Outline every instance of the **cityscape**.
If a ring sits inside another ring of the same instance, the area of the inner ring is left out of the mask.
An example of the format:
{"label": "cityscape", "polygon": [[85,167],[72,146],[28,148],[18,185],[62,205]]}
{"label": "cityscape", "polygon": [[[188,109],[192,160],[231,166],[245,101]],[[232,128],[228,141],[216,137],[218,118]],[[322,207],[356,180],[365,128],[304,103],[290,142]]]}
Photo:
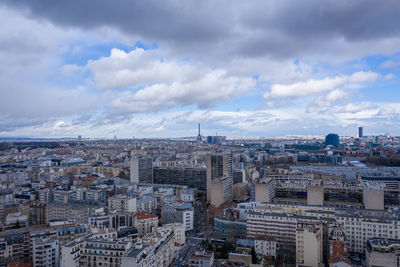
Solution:
{"label": "cityscape", "polygon": [[400,267],[400,0],[347,0],[144,0],[0,0],[0,267]]}
{"label": "cityscape", "polygon": [[231,139],[225,136],[202,136],[199,123],[197,136],[181,139],[118,139],[102,140],[79,137],[67,140],[13,140],[0,142],[0,208],[1,230],[0,234],[1,262],[4,266],[397,266],[400,258],[400,209],[400,136],[382,135],[363,135],[368,130],[358,127],[358,137],[341,137],[334,133],[327,134],[325,138],[290,137],[253,139]]}

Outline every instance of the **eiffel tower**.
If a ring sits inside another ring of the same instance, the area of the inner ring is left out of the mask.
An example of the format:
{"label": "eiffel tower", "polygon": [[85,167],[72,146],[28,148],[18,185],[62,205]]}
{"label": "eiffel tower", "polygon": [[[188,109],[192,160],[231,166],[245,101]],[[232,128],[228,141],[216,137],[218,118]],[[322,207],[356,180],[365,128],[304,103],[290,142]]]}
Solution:
{"label": "eiffel tower", "polygon": [[201,142],[202,141],[202,137],[200,131],[200,124],[198,124],[198,132],[197,141]]}

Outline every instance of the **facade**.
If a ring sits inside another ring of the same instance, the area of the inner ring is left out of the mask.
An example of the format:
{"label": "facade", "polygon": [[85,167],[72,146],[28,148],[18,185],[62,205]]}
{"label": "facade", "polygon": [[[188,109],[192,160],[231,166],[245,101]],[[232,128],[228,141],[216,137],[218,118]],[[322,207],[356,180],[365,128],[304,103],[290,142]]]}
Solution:
{"label": "facade", "polygon": [[136,202],[136,198],[128,195],[122,194],[121,195],[117,195],[108,198],[108,208],[111,210],[115,210],[121,212],[136,212],[137,210]]}
{"label": "facade", "polygon": [[59,267],[59,240],[56,238],[49,238],[44,236],[42,237],[32,239],[32,253],[33,263],[35,267]]}
{"label": "facade", "polygon": [[254,240],[254,248],[257,254],[264,256],[271,256],[276,257],[277,255],[277,242],[270,238],[262,237],[258,237],[258,238]]}
{"label": "facade", "polygon": [[137,212],[148,213],[150,214],[155,212],[157,205],[157,199],[153,197],[144,197],[144,198],[137,200]]}
{"label": "facade", "polygon": [[246,222],[242,221],[232,220],[221,218],[214,218],[214,234],[217,239],[225,240],[229,242],[232,242],[237,240],[238,239],[245,239],[246,237]]}
{"label": "facade", "polygon": [[172,229],[172,230],[174,233],[175,240],[174,242],[179,244],[180,245],[184,245],[186,242],[185,225],[181,223],[172,223],[170,224],[165,224],[164,227],[167,228]]}
{"label": "facade", "polygon": [[232,155],[230,154],[208,154],[206,158],[207,178],[207,201],[211,203],[211,194],[210,190],[211,186],[211,182],[218,178],[229,176],[232,180]]}
{"label": "facade", "polygon": [[200,190],[207,190],[206,175],[207,173],[206,168],[200,167],[154,167],[153,171],[154,175],[154,183],[159,184],[168,184],[181,185],[185,185],[192,188],[196,188]]}
{"label": "facade", "polygon": [[185,201],[183,202],[188,202],[193,203],[194,199],[195,199],[194,197],[194,193],[193,189],[183,189],[182,191],[181,189],[180,196],[180,200]]}
{"label": "facade", "polygon": [[189,231],[193,230],[194,212],[194,210],[193,206],[189,203],[179,203],[175,205],[163,206],[161,212],[161,216],[162,224],[179,223],[181,223],[185,225],[185,231]]}
{"label": "facade", "polygon": [[29,204],[29,224],[32,225],[37,225],[46,224],[47,218],[46,219],[47,209],[47,204],[45,203],[37,202],[33,202]]}
{"label": "facade", "polygon": [[306,266],[317,267],[323,264],[323,238],[322,225],[314,224],[298,224],[296,232],[296,261],[298,266]]}
{"label": "facade", "polygon": [[216,178],[212,180],[210,186],[208,191],[207,189],[207,193],[210,193],[210,204],[216,207],[228,202],[232,202],[233,198],[233,188],[232,177],[228,176],[225,176],[220,178]]}
{"label": "facade", "polygon": [[232,173],[233,177],[233,184],[242,183],[244,183],[246,179],[245,178],[245,170],[239,169],[234,169]]}
{"label": "facade", "polygon": [[135,155],[131,157],[130,170],[130,181],[133,183],[153,183],[153,159],[151,156],[141,155]]}
{"label": "facade", "polygon": [[381,186],[377,184],[371,185],[367,183],[364,188],[363,191],[363,202],[365,209],[369,209],[384,210],[384,190]]}
{"label": "facade", "polygon": [[269,178],[265,178],[263,179],[259,179],[255,184],[255,201],[258,202],[273,202],[273,201],[275,197],[275,183],[273,179]]}
{"label": "facade", "polygon": [[345,267],[350,267],[351,262],[348,258],[348,254],[347,239],[342,229],[337,227],[333,228],[329,236],[329,255],[328,262],[330,266],[331,267],[336,266],[340,264]]}
{"label": "facade", "polygon": [[324,203],[324,187],[319,184],[311,184],[307,185],[307,204],[310,205],[323,205]]}
{"label": "facade", "polygon": [[87,224],[90,216],[93,216],[95,211],[99,206],[92,205],[78,204],[74,204],[68,203],[70,204],[56,203],[49,203],[47,211],[47,222],[55,220],[69,220],[73,223],[78,224]]}
{"label": "facade", "polygon": [[61,267],[75,267],[100,265],[103,266],[120,266],[120,258],[126,250],[130,248],[130,242],[120,242],[116,241],[117,236],[117,232],[113,230],[101,230],[96,233],[92,233],[65,244],[61,249]]}
{"label": "facade", "polygon": [[31,251],[30,246],[31,244],[29,232],[27,229],[19,229],[15,230],[11,230],[4,232],[0,233],[0,265],[5,265],[15,263],[26,263],[31,262]]}
{"label": "facade", "polygon": [[152,229],[156,229],[158,226],[158,216],[154,214],[135,213],[134,218],[134,225],[137,230],[139,235],[142,236],[152,232]]}
{"label": "facade", "polygon": [[141,239],[135,244],[122,256],[121,261],[121,267],[152,267],[154,266],[167,267],[173,262],[174,258],[174,232],[169,228],[160,227],[156,229],[156,231],[151,233],[147,235]]}
{"label": "facade", "polygon": [[329,134],[325,137],[325,144],[327,145],[331,145],[337,147],[339,146],[339,136],[337,134],[331,133]]}
{"label": "facade", "polygon": [[368,239],[367,246],[367,250],[366,259],[368,267],[380,266],[384,267],[395,266],[400,266],[400,240],[398,239],[370,238],[372,239]]}
{"label": "facade", "polygon": [[358,132],[358,137],[361,138],[363,137],[363,127],[359,127],[358,129],[359,133]]}

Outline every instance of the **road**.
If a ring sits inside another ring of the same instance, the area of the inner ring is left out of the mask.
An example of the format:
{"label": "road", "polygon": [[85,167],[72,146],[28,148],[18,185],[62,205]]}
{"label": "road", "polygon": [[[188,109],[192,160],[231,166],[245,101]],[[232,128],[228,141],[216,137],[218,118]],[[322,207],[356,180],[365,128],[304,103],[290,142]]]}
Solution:
{"label": "road", "polygon": [[186,242],[184,246],[180,250],[175,261],[169,266],[173,266],[180,267],[187,266],[189,256],[192,254],[195,249],[200,247],[200,244],[205,234],[205,220],[204,205],[200,201],[196,201],[193,203],[195,212],[193,230],[189,233],[187,233]]}
{"label": "road", "polygon": [[247,180],[247,182],[250,192],[250,202],[256,201],[255,200],[255,188],[253,182],[249,180]]}

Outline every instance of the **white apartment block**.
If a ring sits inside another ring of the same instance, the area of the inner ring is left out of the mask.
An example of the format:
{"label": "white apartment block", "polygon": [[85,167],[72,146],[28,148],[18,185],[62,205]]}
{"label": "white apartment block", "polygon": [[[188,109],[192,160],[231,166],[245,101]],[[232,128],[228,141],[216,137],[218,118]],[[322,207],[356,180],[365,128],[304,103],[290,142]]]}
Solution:
{"label": "white apartment block", "polygon": [[32,241],[32,254],[33,262],[35,267],[46,267],[50,266],[55,267],[59,267],[59,241],[56,239],[51,239],[47,237],[43,237],[39,238],[34,238]]}
{"label": "white apartment block", "polygon": [[186,241],[186,235],[185,233],[186,229],[184,224],[180,223],[172,223],[170,224],[165,224],[164,227],[172,229],[174,232],[175,237],[175,241],[174,242],[181,244],[179,245],[184,245]]}
{"label": "white apartment block", "polygon": [[144,237],[137,242],[130,250],[126,252],[121,261],[121,267],[151,267],[155,266],[160,267],[166,267],[170,265],[175,258],[174,251],[174,239],[175,241],[174,232],[171,228],[159,227],[156,231],[149,234]]}
{"label": "white apartment block", "polygon": [[277,249],[277,242],[273,240],[265,238],[266,239],[255,239],[254,242],[254,246],[256,253],[265,256],[271,256],[276,257]]}
{"label": "white apartment block", "polygon": [[108,200],[108,207],[110,210],[114,210],[122,212],[136,212],[137,210],[136,199],[137,198],[126,195],[114,195],[116,196],[109,197]]}
{"label": "white apartment block", "polygon": [[157,205],[157,199],[153,197],[145,197],[147,198],[139,199],[137,202],[137,211],[140,212],[151,214],[155,212]]}

